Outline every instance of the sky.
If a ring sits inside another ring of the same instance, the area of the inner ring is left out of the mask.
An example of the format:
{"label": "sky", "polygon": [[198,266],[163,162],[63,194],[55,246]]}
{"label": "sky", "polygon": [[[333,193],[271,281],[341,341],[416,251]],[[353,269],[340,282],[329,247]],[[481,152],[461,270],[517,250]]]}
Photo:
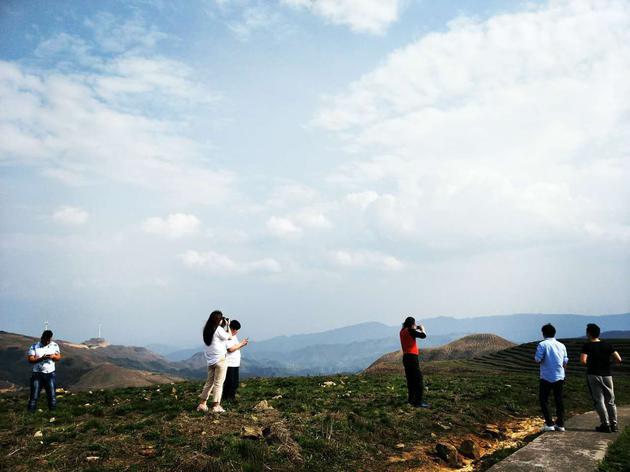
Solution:
{"label": "sky", "polygon": [[630,310],[630,3],[622,0],[439,0],[343,0],[39,1],[6,0],[0,3],[0,329],[37,335],[47,320],[56,337],[78,341],[96,335],[100,323],[104,337],[116,343],[187,346],[199,343],[200,329],[213,308],[240,320],[250,338],[319,331],[372,320],[394,325],[405,317],[468,316],[519,313],[622,313]]}

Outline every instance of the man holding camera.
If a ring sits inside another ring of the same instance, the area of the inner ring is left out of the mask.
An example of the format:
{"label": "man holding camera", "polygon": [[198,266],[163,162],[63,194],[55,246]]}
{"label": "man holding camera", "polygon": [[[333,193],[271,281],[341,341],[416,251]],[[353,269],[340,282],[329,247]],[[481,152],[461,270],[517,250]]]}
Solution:
{"label": "man holding camera", "polygon": [[56,385],[55,362],[58,362],[61,358],[59,346],[52,339],[53,333],[49,330],[45,330],[42,334],[39,342],[30,346],[27,355],[27,359],[29,363],[33,364],[31,380],[30,381],[30,396],[28,404],[28,411],[33,412],[36,410],[39,396],[43,387],[46,392],[49,410],[54,411],[56,407]]}

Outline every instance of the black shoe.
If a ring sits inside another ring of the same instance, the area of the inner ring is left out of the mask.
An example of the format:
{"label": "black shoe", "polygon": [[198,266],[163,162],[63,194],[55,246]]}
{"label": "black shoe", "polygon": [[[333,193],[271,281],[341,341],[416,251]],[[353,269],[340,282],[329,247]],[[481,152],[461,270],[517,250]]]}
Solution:
{"label": "black shoe", "polygon": [[596,427],[595,430],[598,432],[607,433],[611,433],[611,429],[609,425],[603,424],[601,425]]}
{"label": "black shoe", "polygon": [[619,431],[617,424],[612,424],[610,427],[611,432],[615,433]]}

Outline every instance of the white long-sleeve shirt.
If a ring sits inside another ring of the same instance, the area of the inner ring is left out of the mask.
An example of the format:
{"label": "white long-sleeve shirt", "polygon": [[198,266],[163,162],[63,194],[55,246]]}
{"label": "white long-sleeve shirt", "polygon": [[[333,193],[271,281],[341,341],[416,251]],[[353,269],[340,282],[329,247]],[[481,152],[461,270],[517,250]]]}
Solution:
{"label": "white long-sleeve shirt", "polygon": [[204,353],[208,366],[213,365],[226,358],[227,350],[226,342],[231,336],[220,326],[216,328],[211,343],[209,346],[204,345]]}

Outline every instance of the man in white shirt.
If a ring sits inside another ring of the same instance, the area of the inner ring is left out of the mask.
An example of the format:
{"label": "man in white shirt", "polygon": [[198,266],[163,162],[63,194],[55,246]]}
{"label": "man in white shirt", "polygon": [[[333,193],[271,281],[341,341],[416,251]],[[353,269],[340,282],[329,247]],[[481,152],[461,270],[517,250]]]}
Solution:
{"label": "man in white shirt", "polygon": [[231,339],[227,341],[227,372],[223,389],[223,400],[235,400],[236,392],[239,385],[239,370],[241,358],[241,354],[240,349],[249,343],[247,338],[240,342],[238,341],[237,334],[241,327],[241,324],[236,320],[231,320],[229,326],[232,337]]}
{"label": "man in white shirt", "polygon": [[33,364],[32,373],[30,384],[30,396],[28,404],[28,410],[33,413],[36,409],[38,400],[42,387],[46,392],[49,410],[54,411],[56,407],[56,384],[55,363],[61,359],[59,347],[52,339],[53,333],[49,329],[43,332],[39,342],[30,346],[27,355],[27,359],[29,363]]}

